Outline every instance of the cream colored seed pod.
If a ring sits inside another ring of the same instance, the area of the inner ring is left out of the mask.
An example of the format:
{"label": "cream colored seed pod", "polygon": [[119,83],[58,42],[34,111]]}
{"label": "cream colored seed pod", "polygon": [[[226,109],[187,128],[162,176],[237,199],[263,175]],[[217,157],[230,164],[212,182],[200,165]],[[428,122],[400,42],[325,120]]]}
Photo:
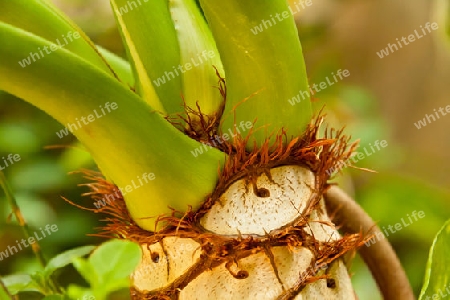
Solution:
{"label": "cream colored seed pod", "polygon": [[272,182],[265,173],[259,176],[256,182],[256,186],[261,190],[263,189],[269,191],[269,197],[260,197],[255,194],[252,185],[244,180],[235,181],[216,202],[211,209],[201,220],[201,225],[206,229],[215,233],[225,235],[235,235],[240,234],[263,235],[281,227],[293,221],[299,216],[306,206],[307,202],[311,197],[314,186],[314,174],[308,169],[298,166],[283,166],[271,170]]}
{"label": "cream colored seed pod", "polygon": [[[275,239],[274,246],[270,246],[270,253],[260,248],[242,258],[230,260],[228,265],[224,262],[210,268],[206,268],[191,278],[188,283],[179,290],[178,297],[183,300],[249,299],[341,299],[346,300],[355,298],[347,270],[341,259],[334,260],[330,265],[322,266],[321,270],[312,271],[315,276],[327,274],[330,280],[320,279],[308,284],[297,293],[289,297],[289,292],[314,265],[316,258],[309,248],[298,246],[292,247],[276,245]],[[309,169],[299,166],[281,166],[270,170],[270,178],[265,174],[261,174],[256,181],[256,190],[248,180],[242,179],[232,183],[200,221],[201,226],[208,232],[231,239],[249,236],[265,240],[271,232],[294,222],[304,211],[312,197],[315,185],[315,176]],[[134,286],[138,291],[147,292],[164,289],[200,261],[202,251],[199,243],[189,239],[167,237],[162,242],[150,246],[150,251],[145,248],[143,261],[132,276]],[[304,227],[304,232],[317,242],[337,241],[341,238],[326,213],[322,198],[319,204],[311,214],[308,225]],[[236,278],[239,271],[243,271],[247,275],[240,278]],[[263,197],[256,195],[261,190],[265,191]],[[148,278],[154,278],[153,282],[148,282]]]}

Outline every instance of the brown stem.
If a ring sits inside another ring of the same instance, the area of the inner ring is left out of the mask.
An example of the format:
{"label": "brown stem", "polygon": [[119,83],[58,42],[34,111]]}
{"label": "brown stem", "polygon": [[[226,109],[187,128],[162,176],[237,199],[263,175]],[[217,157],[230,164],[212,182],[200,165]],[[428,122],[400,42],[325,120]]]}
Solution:
{"label": "brown stem", "polygon": [[[358,250],[361,256],[369,268],[385,300],[395,300],[399,299],[406,300],[414,300],[415,298],[408,279],[392,247],[386,238],[377,239],[374,244],[367,246],[363,246]],[[382,235],[381,231],[375,223],[359,205],[349,196],[337,186],[331,186],[325,193],[325,200],[328,212],[334,216],[333,222],[341,226],[341,230],[346,233],[357,233],[361,232],[373,234],[377,237]]]}
{"label": "brown stem", "polygon": [[[18,222],[22,228],[27,241],[31,235],[30,230],[22,214],[10,187],[7,182],[4,174],[0,169],[0,188],[3,188],[5,195]],[[37,258],[42,267],[46,267],[46,261],[40,249],[40,246],[36,240],[31,246],[32,250]]]}

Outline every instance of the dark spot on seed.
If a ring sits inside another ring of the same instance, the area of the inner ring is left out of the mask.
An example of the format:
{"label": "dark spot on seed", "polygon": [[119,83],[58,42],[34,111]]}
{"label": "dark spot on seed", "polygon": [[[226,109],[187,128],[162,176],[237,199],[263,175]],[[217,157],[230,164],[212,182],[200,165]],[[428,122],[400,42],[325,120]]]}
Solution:
{"label": "dark spot on seed", "polygon": [[154,263],[158,263],[160,258],[160,257],[159,253],[156,252],[152,252],[151,254],[151,258]]}
{"label": "dark spot on seed", "polygon": [[327,287],[330,288],[336,288],[336,283],[334,279],[330,278],[328,279],[327,280]]}
{"label": "dark spot on seed", "polygon": [[256,195],[259,197],[263,197],[263,198],[271,196],[270,195],[270,191],[268,189],[264,188],[260,188],[256,190]]}
{"label": "dark spot on seed", "polygon": [[237,279],[244,279],[248,277],[249,275],[250,274],[246,271],[241,270],[236,273],[238,274],[234,274],[233,277]]}

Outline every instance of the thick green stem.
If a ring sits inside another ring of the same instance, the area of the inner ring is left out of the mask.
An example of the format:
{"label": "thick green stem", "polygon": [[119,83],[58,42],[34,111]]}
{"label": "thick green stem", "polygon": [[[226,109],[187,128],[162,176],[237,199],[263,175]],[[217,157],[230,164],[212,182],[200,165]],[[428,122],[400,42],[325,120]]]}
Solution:
{"label": "thick green stem", "polygon": [[[234,130],[236,124],[256,121],[255,127],[260,129],[254,132],[247,145],[249,149],[253,147],[254,140],[259,147],[272,134],[283,128],[287,131],[287,143],[294,137],[301,135],[310,121],[312,116],[306,70],[299,39],[293,16],[285,0],[235,0],[217,1],[201,0],[200,2],[217,44],[224,67],[227,85],[227,100],[221,126],[222,131]],[[288,101],[298,96],[305,98],[294,105]],[[279,21],[272,16],[279,15]],[[273,25],[267,27],[267,22]]]}
{"label": "thick green stem", "polygon": [[216,88],[218,80],[214,67],[216,67],[219,73],[224,76],[223,66],[212,34],[203,16],[199,10],[195,0],[169,0],[169,5],[173,21],[174,22],[180,47],[181,62],[183,91],[183,95],[186,106],[196,109],[198,104],[203,114],[212,115],[218,112],[221,105],[224,100]]}
{"label": "thick green stem", "polygon": [[141,1],[138,7],[136,1],[120,0],[110,0],[129,59],[132,66],[136,81],[136,90],[139,95],[156,110],[163,113],[172,114],[183,112],[181,93],[182,89],[182,78],[173,74],[173,68],[180,64],[180,52],[174,25],[172,21],[167,0],[161,0]]}

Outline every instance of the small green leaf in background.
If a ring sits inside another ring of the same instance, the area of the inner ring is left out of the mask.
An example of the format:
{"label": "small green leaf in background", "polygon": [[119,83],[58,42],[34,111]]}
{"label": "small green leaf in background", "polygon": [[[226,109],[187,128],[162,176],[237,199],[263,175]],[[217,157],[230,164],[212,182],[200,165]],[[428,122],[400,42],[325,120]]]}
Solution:
{"label": "small green leaf in background", "polygon": [[50,260],[43,271],[39,271],[29,275],[14,275],[5,277],[4,282],[10,293],[14,295],[20,292],[27,291],[38,291],[44,294],[49,294],[53,293],[55,289],[51,284],[51,276],[56,270],[64,267],[72,263],[76,259],[88,254],[96,247],[94,246],[84,246],[79,248],[71,249],[56,256]]}
{"label": "small green leaf in background", "polygon": [[73,265],[77,270],[85,279],[88,283],[93,286],[98,284],[98,280],[94,268],[89,262],[90,261],[80,258],[76,258],[73,263]]}
{"label": "small green leaf in background", "polygon": [[[97,300],[105,299],[107,295],[122,288],[129,286],[129,276],[137,266],[141,259],[141,251],[139,246],[133,242],[122,240],[112,240],[103,244],[98,248],[94,252],[87,260],[79,258],[74,261],[74,266],[80,273],[90,284],[92,292]],[[78,298],[83,292],[83,295],[89,291],[75,286],[69,286],[69,295],[73,297],[75,294]]]}
{"label": "small green leaf in background", "polygon": [[93,294],[93,293],[90,289],[77,286],[73,285],[70,285],[68,288],[67,293],[69,297],[70,295],[70,299],[83,300],[99,300]]}
{"label": "small green leaf in background", "polygon": [[30,275],[9,275],[2,278],[4,284],[8,290],[12,295],[15,295],[23,291],[40,291],[40,288]]}
{"label": "small green leaf in background", "polygon": [[97,274],[101,285],[112,285],[116,282],[121,281],[129,276],[137,266],[141,259],[141,251],[139,246],[133,242],[121,240],[113,240],[105,243],[94,252],[89,259]]}
{"label": "small green leaf in background", "polygon": [[78,248],[72,249],[64,252],[56,256],[50,260],[44,270],[44,274],[47,278],[48,277],[56,270],[60,268],[62,268],[72,263],[75,258],[78,258],[87,255],[95,249],[95,246],[84,246]]}
{"label": "small green leaf in background", "polygon": [[450,271],[449,267],[450,263],[450,221],[449,219],[437,234],[430,250],[425,277],[425,281],[420,295],[419,300],[442,299],[450,295]]}

